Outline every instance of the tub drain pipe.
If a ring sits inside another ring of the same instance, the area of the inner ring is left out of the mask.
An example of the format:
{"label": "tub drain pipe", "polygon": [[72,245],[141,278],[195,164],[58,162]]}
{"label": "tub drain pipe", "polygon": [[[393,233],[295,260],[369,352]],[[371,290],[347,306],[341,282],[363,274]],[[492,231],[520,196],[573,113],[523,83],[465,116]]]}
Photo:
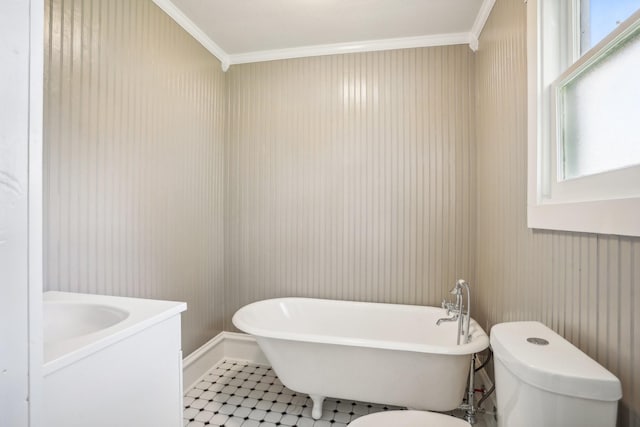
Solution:
{"label": "tub drain pipe", "polygon": [[467,399],[467,405],[465,417],[466,421],[473,426],[476,422],[476,407],[474,403],[474,395],[475,391],[474,386],[475,362],[475,354],[473,354],[471,358],[469,374],[469,381]]}

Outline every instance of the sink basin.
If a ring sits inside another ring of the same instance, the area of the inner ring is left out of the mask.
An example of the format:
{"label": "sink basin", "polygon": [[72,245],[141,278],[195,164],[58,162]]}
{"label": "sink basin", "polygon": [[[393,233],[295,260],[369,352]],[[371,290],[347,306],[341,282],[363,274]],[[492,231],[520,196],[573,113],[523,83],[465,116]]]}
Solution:
{"label": "sink basin", "polygon": [[[182,424],[183,411],[182,398],[182,362],[180,313],[186,310],[186,303],[179,302],[90,294],[49,291],[43,293],[43,333],[44,337],[42,375],[42,417],[48,427],[98,427],[131,426],[174,427]],[[0,426],[4,426],[2,417],[0,413]]]}
{"label": "sink basin", "polygon": [[85,335],[105,329],[114,325],[126,319],[130,315],[126,311],[113,307],[97,304],[93,304],[69,302],[52,302],[44,303],[43,322],[44,326],[43,337],[45,343],[57,342]]}

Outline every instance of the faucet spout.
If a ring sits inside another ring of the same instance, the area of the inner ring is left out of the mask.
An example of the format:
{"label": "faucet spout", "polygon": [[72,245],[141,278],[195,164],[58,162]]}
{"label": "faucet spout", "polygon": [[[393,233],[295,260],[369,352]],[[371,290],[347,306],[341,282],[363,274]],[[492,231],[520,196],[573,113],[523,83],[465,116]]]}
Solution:
{"label": "faucet spout", "polygon": [[453,317],[445,318],[441,318],[436,321],[436,325],[438,326],[443,322],[453,322],[458,320],[459,315],[457,313],[452,316]]}

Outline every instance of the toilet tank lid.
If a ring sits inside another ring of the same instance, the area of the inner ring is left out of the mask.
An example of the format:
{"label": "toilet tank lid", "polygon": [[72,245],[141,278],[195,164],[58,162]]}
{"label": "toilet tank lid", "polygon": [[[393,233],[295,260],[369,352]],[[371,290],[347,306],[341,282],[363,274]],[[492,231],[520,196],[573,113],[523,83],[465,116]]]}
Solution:
{"label": "toilet tank lid", "polygon": [[500,360],[511,373],[526,383],[547,391],[574,397],[604,401],[618,401],[622,396],[621,384],[617,377],[559,335],[541,323],[537,322],[509,322],[494,325],[490,334],[490,343],[496,359]]}

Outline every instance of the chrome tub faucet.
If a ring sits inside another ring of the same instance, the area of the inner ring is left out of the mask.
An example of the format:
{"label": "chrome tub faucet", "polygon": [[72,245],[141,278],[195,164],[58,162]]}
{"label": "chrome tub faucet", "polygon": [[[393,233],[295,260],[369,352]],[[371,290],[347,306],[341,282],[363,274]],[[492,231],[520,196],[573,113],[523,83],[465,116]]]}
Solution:
{"label": "chrome tub faucet", "polygon": [[[470,339],[471,302],[469,285],[464,279],[459,279],[449,293],[456,296],[455,303],[449,302],[445,300],[442,301],[442,308],[446,310],[446,315],[452,317],[438,319],[435,325],[439,325],[443,322],[458,321],[457,340],[457,345],[461,345],[461,336],[465,336],[462,344],[468,343]],[[472,356],[470,360],[469,381],[467,392],[467,403],[463,403],[459,408],[465,410],[465,419],[472,425],[476,423],[476,417],[477,407],[474,401],[474,384],[475,364],[474,360],[475,356]],[[466,292],[466,310],[463,299],[463,288]]]}
{"label": "chrome tub faucet", "polygon": [[[466,343],[469,341],[470,325],[470,304],[471,306],[469,285],[464,279],[459,279],[449,293],[456,296],[456,300],[455,303],[449,302],[445,300],[442,301],[442,308],[446,310],[447,315],[452,317],[441,318],[436,321],[436,325],[439,325],[443,322],[448,322],[457,321],[458,325],[457,344],[459,345],[461,336],[465,337],[462,343]],[[466,294],[467,304],[465,309],[463,298],[463,289],[466,290]]]}

